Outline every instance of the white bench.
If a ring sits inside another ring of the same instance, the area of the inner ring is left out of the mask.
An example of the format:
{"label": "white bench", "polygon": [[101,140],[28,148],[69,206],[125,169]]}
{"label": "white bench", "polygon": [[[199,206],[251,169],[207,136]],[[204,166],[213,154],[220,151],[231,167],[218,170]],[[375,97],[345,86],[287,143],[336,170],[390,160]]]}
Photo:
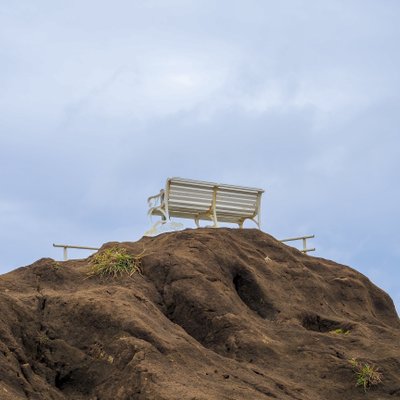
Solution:
{"label": "white bench", "polygon": [[178,178],[168,178],[166,184],[165,189],[162,189],[159,194],[148,198],[149,207],[148,216],[154,215],[161,216],[161,220],[156,223],[149,232],[154,232],[158,225],[167,223],[173,217],[193,219],[199,228],[199,220],[207,220],[213,222],[213,227],[218,227],[218,222],[237,223],[242,229],[244,221],[248,219],[254,221],[260,229],[260,213],[261,197],[264,190],[260,189],[222,184]]}

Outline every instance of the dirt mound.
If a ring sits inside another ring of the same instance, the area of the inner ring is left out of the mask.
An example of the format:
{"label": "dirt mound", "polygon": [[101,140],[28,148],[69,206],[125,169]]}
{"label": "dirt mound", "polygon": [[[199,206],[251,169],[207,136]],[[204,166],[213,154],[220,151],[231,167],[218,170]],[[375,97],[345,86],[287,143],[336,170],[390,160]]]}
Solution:
{"label": "dirt mound", "polygon": [[51,259],[42,259],[27,267],[21,268],[0,277],[0,400],[39,399],[132,400],[295,399],[364,399],[367,395],[356,385],[356,376],[348,360],[353,359],[379,367],[384,379],[367,392],[369,399],[400,399],[400,322],[390,297],[357,271],[330,261],[304,255],[257,230],[215,229],[198,229],[165,234],[133,243],[107,243],[102,249],[118,246],[133,256],[145,250],[141,274],[113,279],[86,278],[91,258],[58,263]]}

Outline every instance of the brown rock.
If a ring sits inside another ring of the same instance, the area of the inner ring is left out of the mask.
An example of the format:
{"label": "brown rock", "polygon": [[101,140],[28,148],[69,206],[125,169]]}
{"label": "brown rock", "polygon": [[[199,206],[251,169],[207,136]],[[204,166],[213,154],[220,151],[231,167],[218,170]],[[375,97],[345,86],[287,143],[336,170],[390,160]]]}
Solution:
{"label": "brown rock", "polygon": [[65,261],[56,267],[52,259],[43,259],[4,275],[0,282],[0,399],[143,400],[290,399],[365,399],[365,392],[355,385],[355,375],[348,360],[352,358],[378,365],[383,373],[383,381],[368,392],[370,399],[400,399],[400,322],[390,297],[355,270],[330,261],[305,255],[256,230],[224,229],[186,230],[143,239],[135,243],[120,243],[132,256],[146,249],[141,274],[113,279],[86,278],[90,259]]}

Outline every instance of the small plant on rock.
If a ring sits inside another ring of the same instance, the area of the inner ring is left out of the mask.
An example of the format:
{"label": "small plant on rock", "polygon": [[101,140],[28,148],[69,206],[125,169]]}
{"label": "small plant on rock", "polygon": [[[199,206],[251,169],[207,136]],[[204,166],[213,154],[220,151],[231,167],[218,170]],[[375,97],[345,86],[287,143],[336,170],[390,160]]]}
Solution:
{"label": "small plant on rock", "polygon": [[45,332],[38,332],[36,339],[37,343],[41,345],[45,345],[49,343],[50,341],[49,337],[47,336]]}
{"label": "small plant on rock", "polygon": [[90,270],[88,273],[89,277],[95,276],[106,277],[116,277],[126,275],[130,277],[137,272],[141,273],[141,260],[144,255],[144,251],[137,255],[129,255],[124,248],[113,247],[108,249],[103,250],[93,256],[90,262]]}
{"label": "small plant on rock", "polygon": [[337,329],[331,330],[329,333],[337,335],[348,335],[350,332],[350,330],[342,329],[343,328],[339,328]]}
{"label": "small plant on rock", "polygon": [[52,268],[55,270],[59,270],[61,268],[61,264],[59,262],[55,261],[54,261],[52,265]]}
{"label": "small plant on rock", "polygon": [[353,358],[353,359],[349,360],[350,364],[351,364],[356,375],[356,386],[362,386],[365,392],[372,386],[377,385],[382,382],[383,375],[377,366],[368,364],[369,363],[363,363]]}

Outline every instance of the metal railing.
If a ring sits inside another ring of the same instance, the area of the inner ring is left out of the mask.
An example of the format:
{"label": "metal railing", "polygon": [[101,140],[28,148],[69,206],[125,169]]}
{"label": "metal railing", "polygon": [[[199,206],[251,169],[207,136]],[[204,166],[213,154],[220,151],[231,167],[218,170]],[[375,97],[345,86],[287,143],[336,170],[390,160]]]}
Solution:
{"label": "metal railing", "polygon": [[59,247],[63,248],[63,251],[64,261],[67,261],[68,259],[68,253],[67,249],[69,248],[80,249],[94,250],[98,250],[100,249],[95,247],[81,246],[72,245],[58,244],[54,244],[53,242],[53,247]]}
{"label": "metal railing", "polygon": [[307,235],[309,236],[305,236],[290,238],[279,240],[282,242],[288,242],[293,241],[302,240],[303,248],[299,250],[304,253],[315,251],[315,248],[307,248],[307,239],[310,239],[315,237],[315,235]]}

